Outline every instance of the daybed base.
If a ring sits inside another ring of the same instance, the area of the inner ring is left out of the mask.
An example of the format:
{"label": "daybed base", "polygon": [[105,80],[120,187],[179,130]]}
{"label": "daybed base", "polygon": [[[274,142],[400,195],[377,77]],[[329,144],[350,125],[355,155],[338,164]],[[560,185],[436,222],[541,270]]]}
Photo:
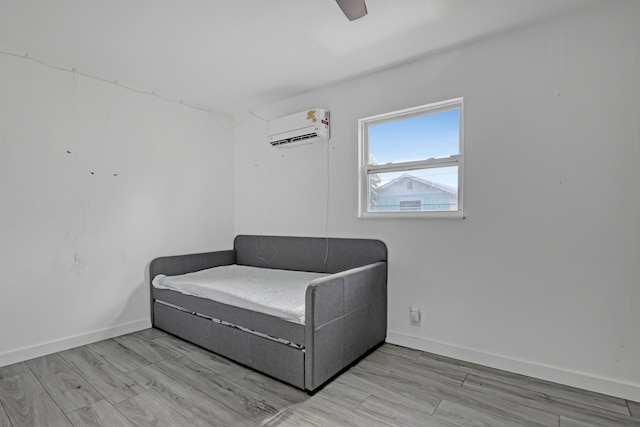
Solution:
{"label": "daybed base", "polygon": [[[151,263],[150,272],[151,280],[158,274],[175,275],[235,263],[240,259],[247,265],[329,273],[328,276],[312,281],[306,291],[305,312],[305,325],[299,324],[272,316],[169,290],[151,288],[152,324],[158,328],[299,388],[312,392],[386,339],[387,266],[386,261],[386,248],[382,242],[374,240],[259,236],[237,236],[234,242],[234,250],[191,255],[158,258]],[[277,338],[305,346],[300,349],[212,321],[202,315],[240,326]],[[265,249],[277,254],[268,263],[262,255]],[[158,301],[184,308],[187,312],[163,304]],[[299,252],[306,247],[312,247],[308,252]]]}

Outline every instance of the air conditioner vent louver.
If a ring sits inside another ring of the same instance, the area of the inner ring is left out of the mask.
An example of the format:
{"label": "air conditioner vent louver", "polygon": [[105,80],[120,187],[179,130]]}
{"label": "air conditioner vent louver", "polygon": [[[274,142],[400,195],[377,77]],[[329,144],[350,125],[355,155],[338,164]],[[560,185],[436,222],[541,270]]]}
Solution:
{"label": "air conditioner vent louver", "polygon": [[290,141],[291,142],[303,140],[313,138],[318,136],[318,134],[316,133],[309,133],[311,134],[307,134],[296,137],[291,138]]}
{"label": "air conditioner vent louver", "polygon": [[329,139],[329,111],[327,110],[316,108],[269,121],[267,139],[272,146],[281,147],[290,147],[303,144],[307,144],[319,141],[325,141]]}
{"label": "air conditioner vent louver", "polygon": [[270,142],[272,146],[273,146],[301,141],[309,140],[318,137],[318,134],[314,132],[315,133],[311,133],[294,137],[286,139],[276,140]]}

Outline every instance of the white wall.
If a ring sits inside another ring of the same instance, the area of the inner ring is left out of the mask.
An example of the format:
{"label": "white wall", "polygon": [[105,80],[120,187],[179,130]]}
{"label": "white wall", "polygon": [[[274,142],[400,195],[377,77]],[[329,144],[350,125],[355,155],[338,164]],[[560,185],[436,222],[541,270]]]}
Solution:
{"label": "white wall", "polygon": [[[280,234],[380,238],[389,248],[389,341],[640,401],[640,285],[640,190],[640,25],[640,4],[633,0],[619,0],[595,9],[458,48],[402,66],[357,79],[235,117],[235,227],[237,233]],[[465,220],[357,220],[357,122],[358,118],[461,96],[465,97],[466,162],[465,177]],[[313,107],[331,109],[331,142],[275,151],[265,141],[266,123],[255,115],[272,118]],[[409,325],[408,306],[419,305],[424,315],[421,329]]]}
{"label": "white wall", "polygon": [[115,85],[57,70],[23,59],[0,55],[0,258],[0,366],[70,347],[150,326],[147,266],[152,258],[163,255],[227,248],[231,245],[233,229],[233,206],[231,120],[130,91]]}

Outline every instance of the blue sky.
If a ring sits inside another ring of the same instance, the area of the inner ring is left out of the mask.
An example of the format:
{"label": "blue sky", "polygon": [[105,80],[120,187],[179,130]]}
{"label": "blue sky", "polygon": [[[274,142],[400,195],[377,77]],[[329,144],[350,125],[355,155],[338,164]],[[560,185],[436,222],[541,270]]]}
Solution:
{"label": "blue sky", "polygon": [[[371,125],[368,129],[369,135],[369,154],[374,157],[377,164],[383,164],[425,159],[435,157],[445,157],[455,154],[459,154],[459,123],[460,117],[458,108],[436,113],[430,113],[420,116]],[[441,182],[457,188],[457,168],[419,170],[406,172],[428,180]],[[381,174],[383,183],[400,175],[405,172]]]}
{"label": "blue sky", "polygon": [[458,154],[459,148],[459,109],[454,109],[410,118],[377,124],[368,126],[370,155],[373,156],[378,164],[424,159],[434,157],[444,157],[454,154]]}

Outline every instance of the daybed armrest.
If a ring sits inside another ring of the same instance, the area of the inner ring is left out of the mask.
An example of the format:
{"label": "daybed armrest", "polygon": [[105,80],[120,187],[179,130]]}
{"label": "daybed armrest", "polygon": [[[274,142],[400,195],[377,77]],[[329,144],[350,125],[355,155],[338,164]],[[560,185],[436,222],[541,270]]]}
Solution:
{"label": "daybed armrest", "polygon": [[305,389],[314,390],[368,351],[386,339],[387,315],[387,262],[378,262],[331,275],[312,281],[306,291],[305,338],[306,355],[305,360]]}
{"label": "daybed armrest", "polygon": [[[162,257],[157,258],[151,261],[149,268],[149,279],[151,283],[157,274],[163,274],[168,276],[177,275],[198,271],[219,266],[235,264],[236,260],[235,250],[224,250],[219,251],[204,253],[182,255]],[[150,282],[150,306],[151,320],[153,324],[154,297],[153,286]]]}
{"label": "daybed armrest", "polygon": [[230,265],[235,263],[235,250],[225,250],[205,253],[161,257],[157,258],[151,261],[149,269],[150,273],[150,280],[160,273],[169,276],[178,275],[197,271],[224,265]]}

